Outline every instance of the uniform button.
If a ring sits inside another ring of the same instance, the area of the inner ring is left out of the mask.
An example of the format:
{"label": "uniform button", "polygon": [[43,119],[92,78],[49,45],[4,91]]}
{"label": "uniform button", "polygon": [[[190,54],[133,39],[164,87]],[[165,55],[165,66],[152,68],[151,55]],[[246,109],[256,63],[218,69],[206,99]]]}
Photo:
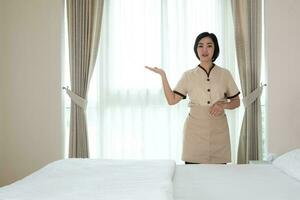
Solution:
{"label": "uniform button", "polygon": [[210,92],[210,89],[207,89],[208,92]]}
{"label": "uniform button", "polygon": [[207,104],[210,104],[210,101],[207,101]]}
{"label": "uniform button", "polygon": [[210,81],[209,77],[207,80],[208,81]]}

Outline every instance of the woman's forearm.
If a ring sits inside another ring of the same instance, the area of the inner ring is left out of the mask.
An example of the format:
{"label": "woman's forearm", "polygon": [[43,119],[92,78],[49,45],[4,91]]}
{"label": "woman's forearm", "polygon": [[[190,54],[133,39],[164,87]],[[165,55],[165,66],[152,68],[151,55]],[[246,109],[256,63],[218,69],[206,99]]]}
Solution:
{"label": "woman's forearm", "polygon": [[165,96],[169,105],[173,105],[179,102],[181,100],[178,98],[176,98],[176,96],[174,92],[172,90],[167,79],[166,75],[164,74],[161,76],[162,80],[163,88]]}
{"label": "woman's forearm", "polygon": [[182,98],[180,95],[176,95],[172,90],[170,86],[165,73],[163,69],[157,67],[153,67],[145,66],[145,68],[149,69],[149,70],[154,72],[160,75],[162,80],[163,88],[165,96],[169,105],[173,105],[179,102]]}
{"label": "woman's forearm", "polygon": [[234,98],[232,99],[228,102],[224,102],[223,107],[225,109],[231,109],[231,110],[236,108],[240,106],[240,99],[238,98]]}

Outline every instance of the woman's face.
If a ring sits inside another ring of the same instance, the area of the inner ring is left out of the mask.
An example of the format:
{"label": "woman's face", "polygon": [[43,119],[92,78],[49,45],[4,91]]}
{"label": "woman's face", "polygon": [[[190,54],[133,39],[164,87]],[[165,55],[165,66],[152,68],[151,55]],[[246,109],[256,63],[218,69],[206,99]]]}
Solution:
{"label": "woman's face", "polygon": [[205,37],[201,39],[198,44],[197,51],[199,57],[201,62],[211,62],[214,52],[214,48],[215,50],[214,44],[211,38],[209,37]]}

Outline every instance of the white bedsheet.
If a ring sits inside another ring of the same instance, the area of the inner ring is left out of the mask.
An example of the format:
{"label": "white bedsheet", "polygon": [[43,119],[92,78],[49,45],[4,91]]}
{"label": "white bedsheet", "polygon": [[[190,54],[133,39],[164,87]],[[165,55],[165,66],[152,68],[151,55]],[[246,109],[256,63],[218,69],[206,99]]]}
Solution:
{"label": "white bedsheet", "polygon": [[175,168],[175,162],[167,160],[129,161],[86,159],[69,159],[54,162],[23,179],[10,185],[0,188],[0,200],[48,200],[52,199],[59,200],[149,200],[169,200],[173,199],[173,190],[172,180]]}
{"label": "white bedsheet", "polygon": [[300,200],[300,181],[286,174],[271,164],[261,165],[177,165],[175,169],[175,162],[166,160],[164,161],[157,160],[147,161],[131,161],[80,159],[68,159],[54,162],[21,180],[5,187],[0,188],[0,200],[93,200],[185,200],[277,200]]}
{"label": "white bedsheet", "polygon": [[282,171],[271,164],[258,164],[256,165],[182,165],[176,166],[176,172],[174,178],[174,199],[179,200],[300,200],[300,182],[296,179],[287,175]]}

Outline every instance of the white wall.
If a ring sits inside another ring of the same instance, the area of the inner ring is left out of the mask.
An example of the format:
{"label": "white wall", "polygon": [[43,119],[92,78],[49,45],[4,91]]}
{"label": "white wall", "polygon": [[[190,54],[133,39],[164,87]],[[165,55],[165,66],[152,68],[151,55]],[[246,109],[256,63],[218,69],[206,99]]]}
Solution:
{"label": "white wall", "polygon": [[269,151],[277,154],[281,154],[289,150],[296,148],[300,148],[300,92],[300,36],[300,28],[299,24],[300,14],[300,1],[294,0],[265,0],[266,34],[266,42],[268,74],[268,139],[268,147]]}
{"label": "white wall", "polygon": [[0,58],[1,69],[0,73],[1,85],[1,99],[0,106],[2,121],[0,129],[1,138],[0,181],[0,185],[4,185],[27,175],[39,168],[52,161],[63,158],[64,144],[64,140],[62,128],[62,115],[61,117],[62,95],[61,84],[62,36],[63,0],[0,0],[1,14],[1,22],[0,27],[2,31],[0,48],[2,52]]}

